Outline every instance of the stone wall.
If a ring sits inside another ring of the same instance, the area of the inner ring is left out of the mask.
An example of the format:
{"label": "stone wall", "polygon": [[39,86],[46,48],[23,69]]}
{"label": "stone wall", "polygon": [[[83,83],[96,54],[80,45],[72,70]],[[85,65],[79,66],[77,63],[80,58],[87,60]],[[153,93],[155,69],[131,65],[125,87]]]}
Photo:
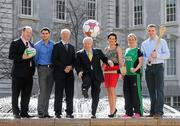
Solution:
{"label": "stone wall", "polygon": [[13,22],[12,24],[13,20],[12,16],[13,14],[13,4],[12,0],[1,0],[0,3],[0,96],[5,95],[10,93],[10,85],[9,80],[10,76],[9,71],[10,73],[10,61],[8,59],[8,53],[9,45],[12,40],[12,36]]}

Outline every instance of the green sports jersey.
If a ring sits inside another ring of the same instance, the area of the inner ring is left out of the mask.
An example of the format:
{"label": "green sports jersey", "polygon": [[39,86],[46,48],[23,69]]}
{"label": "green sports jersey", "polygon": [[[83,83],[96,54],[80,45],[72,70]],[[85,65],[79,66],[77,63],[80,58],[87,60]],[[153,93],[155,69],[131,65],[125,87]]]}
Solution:
{"label": "green sports jersey", "polygon": [[138,53],[137,55],[138,49],[139,48],[127,48],[125,52],[125,60],[126,68],[127,70],[126,75],[136,75],[136,73],[132,73],[131,70],[131,68],[134,68],[134,65],[136,61],[138,58]]}
{"label": "green sports jersey", "polygon": [[143,56],[143,55],[139,49],[137,48],[128,48],[127,50],[126,48],[125,55],[125,60],[126,68],[127,70],[126,75],[136,75],[132,77],[137,78],[137,83],[136,81],[137,85],[137,90],[140,103],[140,113],[142,117],[143,115],[142,101],[141,88],[141,79],[140,72],[131,73],[133,72],[129,71],[136,66],[137,66],[138,62],[138,58],[141,56]]}

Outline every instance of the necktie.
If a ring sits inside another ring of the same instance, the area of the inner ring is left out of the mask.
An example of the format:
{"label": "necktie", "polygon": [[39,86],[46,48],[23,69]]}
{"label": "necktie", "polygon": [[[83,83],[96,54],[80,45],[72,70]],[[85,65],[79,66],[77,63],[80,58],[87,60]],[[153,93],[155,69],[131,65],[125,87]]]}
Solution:
{"label": "necktie", "polygon": [[28,45],[28,42],[26,42],[26,46],[25,44],[26,48],[30,47]]}
{"label": "necktie", "polygon": [[64,44],[66,51],[68,51],[68,44]]}
{"label": "necktie", "polygon": [[92,56],[93,58],[92,52],[88,52],[88,57],[91,62],[92,60]]}
{"label": "necktie", "polygon": [[[25,44],[26,48],[29,48],[29,46],[28,42],[25,43],[26,45]],[[32,67],[32,63],[30,59],[30,67]]]}

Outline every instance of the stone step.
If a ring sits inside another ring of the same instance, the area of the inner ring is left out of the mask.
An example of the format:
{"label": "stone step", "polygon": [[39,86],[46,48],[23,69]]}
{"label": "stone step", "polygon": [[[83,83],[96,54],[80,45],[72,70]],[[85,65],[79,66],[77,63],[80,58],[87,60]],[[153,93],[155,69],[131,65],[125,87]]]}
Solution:
{"label": "stone step", "polygon": [[75,119],[36,119],[2,119],[4,118],[0,119],[0,126],[180,126],[180,119],[178,118],[168,118],[156,119],[150,118],[128,119],[117,118],[113,119]]}

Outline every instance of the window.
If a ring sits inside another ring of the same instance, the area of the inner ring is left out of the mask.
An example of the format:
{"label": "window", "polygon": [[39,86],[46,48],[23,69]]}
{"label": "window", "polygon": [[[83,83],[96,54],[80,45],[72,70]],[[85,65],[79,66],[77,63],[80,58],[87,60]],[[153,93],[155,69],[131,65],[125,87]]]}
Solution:
{"label": "window", "polygon": [[116,0],[116,27],[119,27],[119,0]]}
{"label": "window", "polygon": [[171,106],[171,97],[170,96],[166,96],[165,99],[164,103],[170,106]]}
{"label": "window", "polygon": [[166,67],[167,65],[167,71],[166,75],[168,76],[172,76],[176,75],[176,41],[174,40],[167,40],[167,43],[170,51],[170,55],[171,55],[169,59],[167,59],[166,64],[167,62]]}
{"label": "window", "polygon": [[173,99],[173,107],[180,107],[180,96],[174,96]]}
{"label": "window", "polygon": [[56,3],[56,18],[61,20],[65,20],[65,0],[57,0]]}
{"label": "window", "polygon": [[169,22],[176,21],[176,0],[166,0],[166,22]]}
{"label": "window", "polygon": [[26,15],[33,15],[33,0],[22,0],[21,3],[22,1],[21,6],[21,14]]}
{"label": "window", "polygon": [[142,25],[143,23],[143,5],[142,7],[143,3],[142,0],[134,0],[134,23],[135,27],[137,25]]}
{"label": "window", "polygon": [[88,0],[87,7],[87,18],[90,19],[95,19],[96,15],[96,0]]}

